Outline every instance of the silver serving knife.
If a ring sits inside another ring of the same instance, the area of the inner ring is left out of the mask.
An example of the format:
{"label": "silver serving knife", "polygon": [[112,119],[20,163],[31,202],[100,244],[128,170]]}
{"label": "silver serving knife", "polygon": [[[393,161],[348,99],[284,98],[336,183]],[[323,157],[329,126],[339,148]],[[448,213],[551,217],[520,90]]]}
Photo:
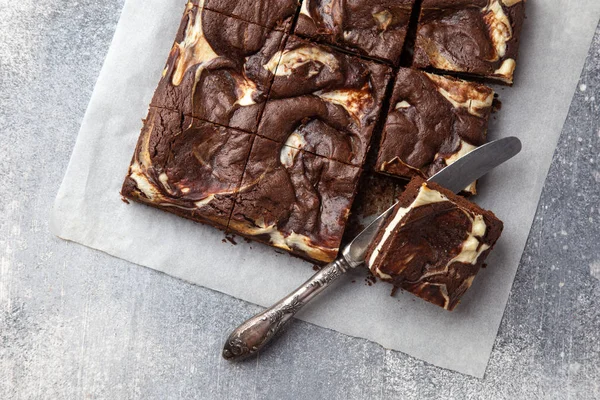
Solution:
{"label": "silver serving knife", "polygon": [[[394,205],[378,217],[349,244],[342,250],[341,255],[338,259],[327,265],[296,290],[270,308],[246,321],[231,333],[224,346],[223,357],[229,360],[239,360],[255,354],[267,344],[290,318],[312,299],[328,287],[331,283],[351,269],[364,264],[367,250],[385,220],[395,207]],[[428,181],[437,183],[453,192],[458,193],[470,184],[513,157],[521,151],[521,143],[518,138],[509,137],[488,143],[467,154],[429,179]]]}

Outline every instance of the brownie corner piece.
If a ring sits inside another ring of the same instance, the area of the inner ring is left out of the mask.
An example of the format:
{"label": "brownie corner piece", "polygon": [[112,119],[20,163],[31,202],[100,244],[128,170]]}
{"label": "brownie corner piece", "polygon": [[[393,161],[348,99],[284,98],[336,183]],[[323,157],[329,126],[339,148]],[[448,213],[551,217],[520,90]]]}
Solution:
{"label": "brownie corner piece", "polygon": [[406,36],[410,17],[416,0],[360,0],[333,6],[329,3],[316,0],[304,0],[302,6],[295,32],[301,36],[335,45],[351,52],[389,62],[394,65],[398,65]]}
{"label": "brownie corner piece", "polygon": [[360,173],[360,168],[334,161],[257,136],[254,142],[229,225],[229,230],[250,238],[284,250],[308,260],[320,263],[326,263],[334,260],[337,256],[354,197]]}
{"label": "brownie corner piece", "polygon": [[[398,73],[390,102],[390,108],[381,138],[376,166],[378,172],[407,179],[417,176],[428,178],[482,144],[486,141],[488,123],[494,97],[494,91],[486,85],[401,67]],[[476,187],[474,183],[464,190],[470,194],[476,194]]]}
{"label": "brownie corner piece", "polygon": [[283,49],[285,33],[273,30],[197,6],[192,6],[188,3],[160,81],[152,99],[151,106],[179,111],[185,115],[217,124],[250,132],[255,132],[268,95],[273,76],[269,69],[264,66]]}
{"label": "brownie corner piece", "polygon": [[288,40],[275,71],[269,99],[265,108],[257,133],[262,136],[321,156],[353,165],[363,166],[375,126],[379,118],[387,84],[391,76],[391,67],[365,60],[340,52],[328,46],[314,43],[292,36]]}
{"label": "brownie corner piece", "polygon": [[502,233],[503,224],[492,212],[484,210],[478,206],[434,183],[426,182],[421,178],[417,177],[410,182],[405,191],[400,197],[398,205],[387,219],[367,253],[367,262],[373,274],[399,288],[410,292],[425,300],[448,310],[453,310],[466,292]]}
{"label": "brownie corner piece", "polygon": [[272,29],[285,32],[289,32],[297,11],[300,6],[301,0],[262,0],[258,1],[246,0],[202,0],[206,8],[217,12],[237,18]]}
{"label": "brownie corner piece", "polygon": [[453,2],[445,0],[424,0],[422,6],[416,38],[413,66],[420,68],[432,68],[477,76],[512,85],[522,27],[525,17],[525,0],[464,0]]}
{"label": "brownie corner piece", "polygon": [[163,109],[150,108],[137,144],[133,158],[121,192],[125,198],[156,207],[183,217],[224,229],[227,226],[254,135],[183,116],[181,113]]}

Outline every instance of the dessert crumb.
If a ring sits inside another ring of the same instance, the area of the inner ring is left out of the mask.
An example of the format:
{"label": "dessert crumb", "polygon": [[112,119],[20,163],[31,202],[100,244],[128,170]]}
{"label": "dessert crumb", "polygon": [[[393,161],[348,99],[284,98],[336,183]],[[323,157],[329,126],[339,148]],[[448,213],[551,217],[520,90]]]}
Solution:
{"label": "dessert crumb", "polygon": [[225,239],[229,242],[234,245],[237,245],[237,243],[235,239],[235,235],[226,235]]}
{"label": "dessert crumb", "polygon": [[366,284],[369,286],[371,286],[376,283],[376,279],[375,276],[371,275],[366,278],[365,279]]}
{"label": "dessert crumb", "polygon": [[502,103],[498,98],[494,98],[492,105],[492,112],[495,113],[499,112],[502,108]]}

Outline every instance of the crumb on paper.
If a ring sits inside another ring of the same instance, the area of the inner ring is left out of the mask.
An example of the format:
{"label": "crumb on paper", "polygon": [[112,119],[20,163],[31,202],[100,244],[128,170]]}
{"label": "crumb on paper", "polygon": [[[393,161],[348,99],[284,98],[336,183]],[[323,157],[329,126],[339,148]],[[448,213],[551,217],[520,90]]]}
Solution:
{"label": "crumb on paper", "polygon": [[224,241],[225,243],[225,240],[230,243],[234,245],[237,245],[237,243],[235,239],[236,238],[235,235],[231,234],[232,235],[226,235]]}

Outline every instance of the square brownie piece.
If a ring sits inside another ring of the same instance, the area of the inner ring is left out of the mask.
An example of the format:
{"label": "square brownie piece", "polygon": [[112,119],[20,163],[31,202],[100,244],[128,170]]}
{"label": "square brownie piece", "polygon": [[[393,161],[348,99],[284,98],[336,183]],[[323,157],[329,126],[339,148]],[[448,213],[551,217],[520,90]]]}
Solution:
{"label": "square brownie piece", "polygon": [[326,263],[335,259],[338,253],[344,231],[355,194],[360,172],[359,168],[328,159],[258,136],[254,142],[228,229],[251,239],[266,243],[317,263]]}
{"label": "square brownie piece", "polygon": [[423,0],[414,53],[414,66],[421,68],[431,67],[441,70],[468,74],[498,81],[508,84],[512,84],[517,57],[521,30],[525,15],[525,0]]}
{"label": "square brownie piece", "polygon": [[482,209],[476,205],[434,183],[425,182],[422,178],[416,177],[410,182],[405,191],[400,197],[398,205],[387,219],[367,253],[367,262],[373,274],[385,281],[391,282],[394,286],[408,291],[432,303],[449,310],[453,310],[469,287],[501,234],[503,227],[502,222],[491,212]]}
{"label": "square brownie piece", "polygon": [[170,110],[151,108],[146,119],[121,193],[126,198],[153,206],[199,222],[207,223],[219,228],[226,228],[241,181],[246,162],[253,141],[254,135],[191,118]]}
{"label": "square brownie piece", "polygon": [[291,27],[296,13],[300,5],[300,0],[232,0],[194,0],[196,4],[204,2],[205,8],[249,22],[263,26],[272,29],[288,32]]}
{"label": "square brownie piece", "polygon": [[222,125],[255,133],[266,100],[273,77],[272,72],[263,66],[270,60],[276,59],[284,43],[284,33],[263,27],[188,4],[161,79],[150,106],[180,111],[185,115]]}
{"label": "square brownie piece", "polygon": [[374,128],[379,117],[386,87],[391,74],[389,67],[361,59],[336,51],[329,47],[308,42],[292,36],[288,41],[283,52],[269,66],[275,67],[272,71],[275,76],[268,101],[257,134],[273,140],[334,160],[358,166],[363,166]]}
{"label": "square brownie piece", "polygon": [[343,2],[335,2],[320,0],[304,0],[295,31],[298,35],[335,45],[358,54],[389,62],[395,65],[399,63],[411,15],[415,0],[358,0]]}
{"label": "square brownie piece", "polygon": [[[430,177],[477,147],[485,143],[488,123],[494,97],[494,93],[492,89],[484,85],[409,69],[401,68],[398,73],[381,141],[375,170],[383,173],[409,179],[415,176]],[[464,191],[476,195],[475,182]]]}

